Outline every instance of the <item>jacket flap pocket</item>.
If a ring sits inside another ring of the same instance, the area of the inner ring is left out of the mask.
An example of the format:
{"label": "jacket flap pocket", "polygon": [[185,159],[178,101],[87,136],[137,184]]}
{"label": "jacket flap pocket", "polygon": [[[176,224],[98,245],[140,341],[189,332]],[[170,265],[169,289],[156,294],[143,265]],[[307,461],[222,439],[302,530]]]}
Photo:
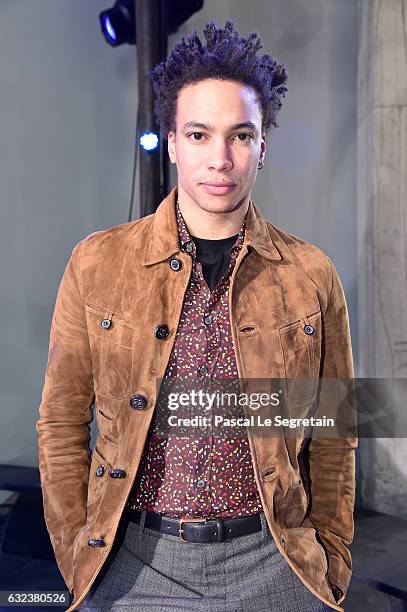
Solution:
{"label": "jacket flap pocket", "polygon": [[293,349],[300,348],[310,343],[321,339],[321,330],[322,326],[321,311],[319,310],[308,315],[305,315],[293,322],[285,325],[279,328],[279,332],[282,343],[287,349],[291,347]]}
{"label": "jacket flap pocket", "polygon": [[[288,402],[288,408],[308,407],[314,400],[317,392],[320,367],[322,327],[321,310],[303,316],[293,322],[278,329],[286,379],[285,382],[286,398]],[[301,416],[297,412],[291,416]]]}
{"label": "jacket flap pocket", "polygon": [[99,338],[103,341],[111,342],[124,347],[131,349],[133,341],[134,330],[136,327],[135,323],[124,317],[116,311],[108,307],[102,307],[87,303],[85,305],[88,333]]}

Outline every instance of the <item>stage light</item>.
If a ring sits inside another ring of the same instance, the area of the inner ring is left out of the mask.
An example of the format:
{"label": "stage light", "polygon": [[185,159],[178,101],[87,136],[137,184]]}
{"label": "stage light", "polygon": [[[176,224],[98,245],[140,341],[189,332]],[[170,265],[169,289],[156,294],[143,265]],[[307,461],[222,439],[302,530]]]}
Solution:
{"label": "stage light", "polygon": [[118,46],[125,43],[131,44],[135,44],[134,7],[134,0],[117,0],[112,8],[102,11],[99,15],[99,19],[103,35],[108,43],[112,46]]}
{"label": "stage light", "polygon": [[144,150],[149,151],[156,149],[158,145],[159,141],[158,135],[156,133],[152,132],[146,132],[140,137],[139,141]]}
{"label": "stage light", "polygon": [[109,17],[105,16],[103,18],[103,26],[105,31],[110,40],[111,40],[115,43],[117,39],[115,30],[112,25]]}
{"label": "stage light", "polygon": [[[116,0],[113,7],[103,11],[99,14],[99,18],[101,29],[105,39],[111,46],[116,47],[125,43],[133,45],[136,44],[135,9],[135,0]],[[185,22],[191,15],[202,8],[203,4],[203,0],[167,0],[165,7],[165,15],[168,35],[176,32],[179,26]]]}

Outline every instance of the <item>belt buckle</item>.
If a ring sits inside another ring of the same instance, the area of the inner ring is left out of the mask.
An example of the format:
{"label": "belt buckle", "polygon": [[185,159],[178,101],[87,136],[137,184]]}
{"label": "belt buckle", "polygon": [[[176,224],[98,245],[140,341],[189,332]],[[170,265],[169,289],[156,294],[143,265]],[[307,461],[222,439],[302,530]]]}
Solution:
{"label": "belt buckle", "polygon": [[201,522],[205,523],[207,522],[207,518],[180,518],[179,521],[179,533],[181,541],[184,542],[188,543],[188,540],[185,540],[182,535],[183,533],[182,523],[189,522]]}

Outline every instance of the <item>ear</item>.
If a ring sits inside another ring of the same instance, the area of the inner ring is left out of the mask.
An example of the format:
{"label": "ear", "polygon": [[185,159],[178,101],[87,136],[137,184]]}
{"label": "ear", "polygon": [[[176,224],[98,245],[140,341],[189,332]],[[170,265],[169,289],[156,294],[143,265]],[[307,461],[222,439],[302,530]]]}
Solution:
{"label": "ear", "polygon": [[264,159],[267,147],[266,146],[266,134],[265,132],[261,134],[260,146],[261,156],[260,154],[260,159],[264,161]]}
{"label": "ear", "polygon": [[168,153],[171,163],[176,163],[175,139],[175,134],[173,131],[169,131],[167,136],[168,146]]}

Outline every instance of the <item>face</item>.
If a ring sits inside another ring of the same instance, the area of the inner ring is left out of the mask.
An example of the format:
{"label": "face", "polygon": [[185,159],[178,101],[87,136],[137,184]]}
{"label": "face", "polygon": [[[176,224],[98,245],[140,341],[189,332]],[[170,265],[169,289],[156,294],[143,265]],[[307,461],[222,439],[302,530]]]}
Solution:
{"label": "face", "polygon": [[182,87],[178,95],[175,121],[176,131],[168,132],[168,151],[171,162],[176,163],[178,178],[178,195],[183,204],[193,203],[209,212],[229,212],[240,206],[247,205],[251,190],[256,178],[259,161],[263,158],[266,150],[265,141],[265,133],[261,133],[261,108],[254,89],[242,83],[229,80],[207,79]]}

